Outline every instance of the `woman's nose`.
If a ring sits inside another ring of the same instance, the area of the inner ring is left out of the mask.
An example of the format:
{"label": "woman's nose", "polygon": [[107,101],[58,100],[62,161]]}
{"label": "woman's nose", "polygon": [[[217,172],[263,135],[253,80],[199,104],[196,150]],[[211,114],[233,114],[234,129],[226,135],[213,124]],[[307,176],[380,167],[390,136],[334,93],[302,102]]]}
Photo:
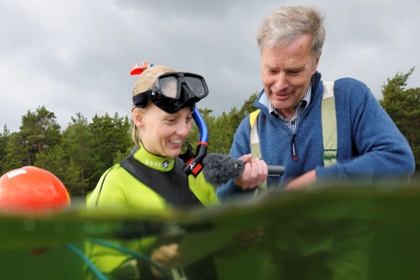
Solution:
{"label": "woman's nose", "polygon": [[177,134],[181,136],[187,136],[190,132],[191,128],[191,124],[185,123],[181,123],[178,128],[177,130]]}

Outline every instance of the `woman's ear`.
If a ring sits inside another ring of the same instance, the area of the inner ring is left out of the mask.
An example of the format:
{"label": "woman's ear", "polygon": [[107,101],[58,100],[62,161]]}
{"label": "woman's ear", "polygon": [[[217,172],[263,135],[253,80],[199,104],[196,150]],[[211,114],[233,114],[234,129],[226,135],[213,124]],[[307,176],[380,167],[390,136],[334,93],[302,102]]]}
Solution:
{"label": "woman's ear", "polygon": [[140,108],[135,108],[132,113],[132,117],[134,124],[137,128],[144,126],[144,119],[143,110],[139,109]]}

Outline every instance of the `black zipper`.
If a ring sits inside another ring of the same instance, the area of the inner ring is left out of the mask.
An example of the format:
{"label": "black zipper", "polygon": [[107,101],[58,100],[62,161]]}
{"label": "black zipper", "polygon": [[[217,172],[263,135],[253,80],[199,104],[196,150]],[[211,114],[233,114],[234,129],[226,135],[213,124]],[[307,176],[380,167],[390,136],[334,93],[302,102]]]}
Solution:
{"label": "black zipper", "polygon": [[296,134],[292,133],[291,148],[292,159],[293,161],[297,161],[298,159],[297,151],[296,146],[296,142],[295,140]]}

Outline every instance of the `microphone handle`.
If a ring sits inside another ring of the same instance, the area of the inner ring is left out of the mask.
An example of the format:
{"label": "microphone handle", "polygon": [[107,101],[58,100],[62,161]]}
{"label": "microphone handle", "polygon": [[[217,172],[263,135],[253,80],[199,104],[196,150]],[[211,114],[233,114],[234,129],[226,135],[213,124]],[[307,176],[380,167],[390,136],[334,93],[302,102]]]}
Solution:
{"label": "microphone handle", "polygon": [[284,174],[285,170],[284,166],[278,165],[268,165],[268,176],[273,177],[278,177]]}

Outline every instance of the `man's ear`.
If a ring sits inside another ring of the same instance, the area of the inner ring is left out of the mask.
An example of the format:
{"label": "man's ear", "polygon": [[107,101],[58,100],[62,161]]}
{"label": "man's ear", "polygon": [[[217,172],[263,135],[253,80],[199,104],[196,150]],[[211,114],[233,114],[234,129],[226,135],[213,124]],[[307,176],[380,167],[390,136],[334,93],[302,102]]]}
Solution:
{"label": "man's ear", "polygon": [[318,66],[320,59],[320,58],[322,54],[322,50],[317,57],[315,61],[314,69],[316,70]]}

